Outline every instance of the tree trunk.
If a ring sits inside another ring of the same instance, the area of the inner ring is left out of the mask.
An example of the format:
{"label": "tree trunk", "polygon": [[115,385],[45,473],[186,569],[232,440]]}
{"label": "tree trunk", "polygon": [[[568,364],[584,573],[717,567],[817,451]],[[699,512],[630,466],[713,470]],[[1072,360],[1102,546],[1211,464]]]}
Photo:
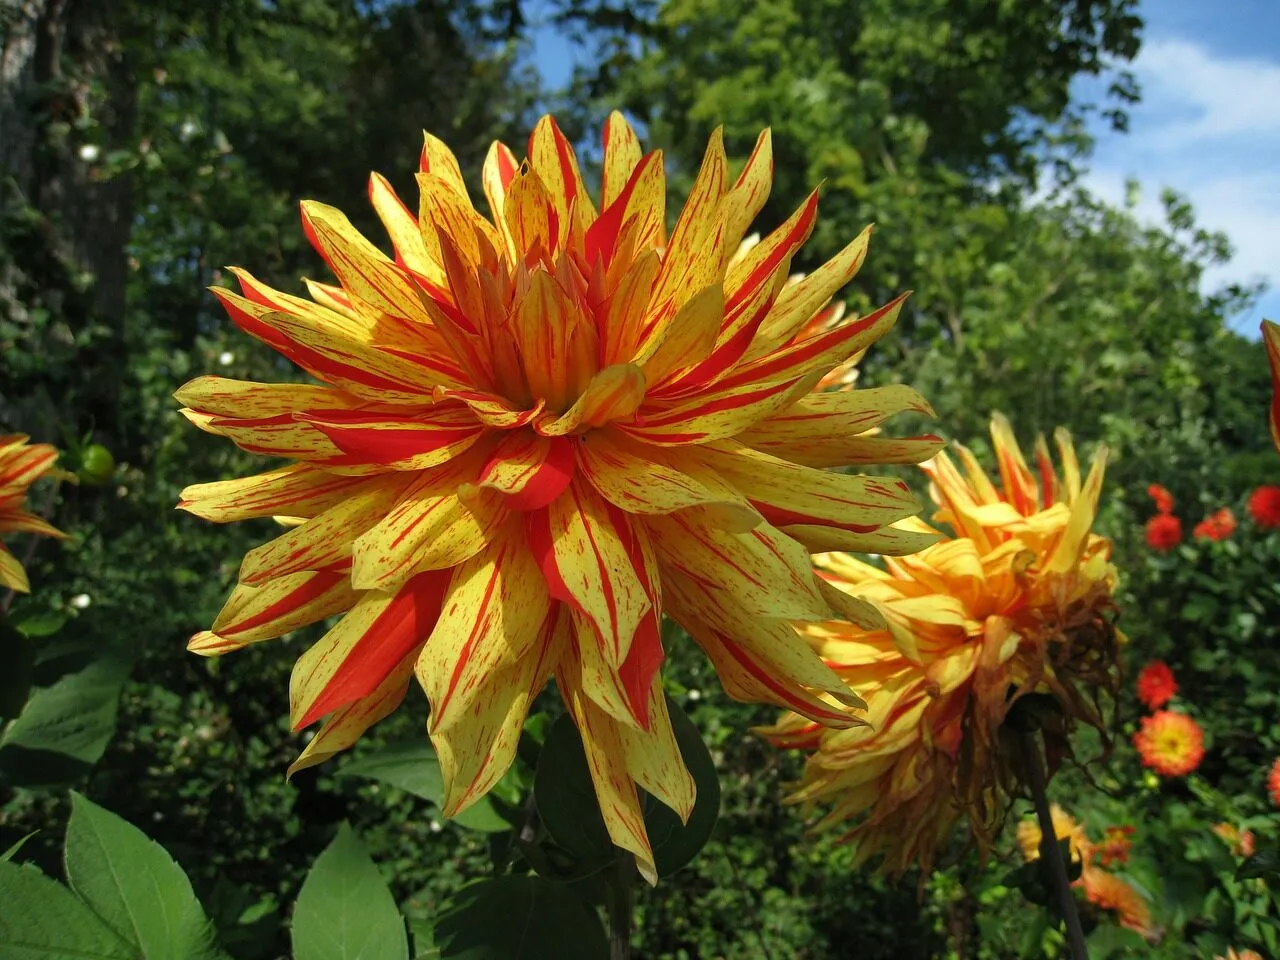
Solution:
{"label": "tree trunk", "polygon": [[[97,355],[117,353],[123,334],[127,269],[126,252],[132,209],[128,174],[106,177],[101,160],[132,143],[137,87],[116,27],[127,6],[119,0],[0,0],[0,425],[44,433],[51,432],[65,396],[50,376],[59,360],[69,360],[66,376],[75,376],[78,350],[91,326],[102,332],[92,342]],[[116,377],[90,391],[76,389],[78,404],[114,407]]]}

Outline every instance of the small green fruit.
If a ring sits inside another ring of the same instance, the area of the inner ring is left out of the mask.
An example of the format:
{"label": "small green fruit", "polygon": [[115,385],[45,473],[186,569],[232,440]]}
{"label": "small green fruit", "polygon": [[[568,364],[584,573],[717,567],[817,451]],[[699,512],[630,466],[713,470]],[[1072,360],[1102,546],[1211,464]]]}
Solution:
{"label": "small green fruit", "polygon": [[116,468],[116,463],[112,454],[106,447],[100,444],[90,444],[84,451],[81,466],[77,473],[82,482],[91,485],[104,485],[110,482],[114,476]]}

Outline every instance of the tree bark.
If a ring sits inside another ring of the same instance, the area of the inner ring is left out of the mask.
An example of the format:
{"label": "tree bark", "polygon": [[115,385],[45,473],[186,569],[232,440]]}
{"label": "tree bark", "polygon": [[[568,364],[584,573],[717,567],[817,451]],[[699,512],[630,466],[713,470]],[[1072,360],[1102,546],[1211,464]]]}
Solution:
{"label": "tree bark", "polygon": [[[105,176],[100,161],[133,141],[137,86],[121,40],[119,24],[128,11],[122,0],[0,0],[0,425],[48,428],[48,402],[29,395],[34,389],[19,374],[6,372],[10,351],[41,356],[74,354],[78,335],[92,323],[104,329],[117,346],[123,334],[127,272],[126,251],[132,212],[129,175]],[[114,377],[94,400],[114,407]]]}

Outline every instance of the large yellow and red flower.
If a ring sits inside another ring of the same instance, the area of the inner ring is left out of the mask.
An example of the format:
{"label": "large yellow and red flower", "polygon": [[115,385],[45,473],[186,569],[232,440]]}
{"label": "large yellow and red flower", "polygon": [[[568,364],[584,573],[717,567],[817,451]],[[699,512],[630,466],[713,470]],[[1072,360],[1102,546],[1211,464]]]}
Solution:
{"label": "large yellow and red flower", "polygon": [[[778,746],[814,750],[789,801],[828,807],[817,830],[857,818],[846,838],[857,846],[859,859],[883,853],[885,870],[899,874],[916,863],[927,871],[939,846],[963,814],[985,850],[995,836],[1016,773],[1000,740],[1000,728],[1011,705],[1028,692],[1044,692],[1056,699],[1065,717],[1106,727],[1098,695],[1119,688],[1118,635],[1110,623],[1110,599],[1117,579],[1107,540],[1090,532],[1103,479],[1105,450],[1099,450],[1083,482],[1069,436],[1059,430],[1060,477],[1043,442],[1037,445],[1039,484],[1025,462],[1006,419],[996,415],[992,427],[1002,486],[993,486],[970,451],[957,447],[965,475],[943,454],[925,466],[940,510],[935,516],[958,534],[914,555],[887,559],[884,570],[838,552],[816,557],[829,590],[876,604],[886,617],[884,628],[841,622],[804,625],[801,631],[838,675],[867,698],[869,726],[830,731],[795,713],[760,731]],[[920,521],[897,524],[904,538],[937,535]]]}
{"label": "large yellow and red flower", "polygon": [[[19,533],[62,538],[67,536],[43,519],[25,509],[25,500],[31,484],[51,471],[58,456],[58,450],[50,444],[31,444],[25,435],[0,436],[0,534]],[[30,589],[27,575],[21,563],[4,544],[0,542],[0,586],[26,594]]]}
{"label": "large yellow and red flower", "polygon": [[[242,294],[215,289],[236,324],[309,372],[320,384],[257,384],[202,376],[177,392],[189,420],[249,451],[296,461],[256,477],[190,486],[180,506],[219,523],[282,514],[304,522],[245,556],[237,586],[212,627],[189,644],[198,654],[221,654],[341,613],[340,621],[297,661],[290,689],[290,719],[297,729],[327,718],[293,768],[314,764],[349,746],[372,724],[396,708],[415,675],[431,703],[429,730],[445,777],[444,813],[454,815],[482,796],[509,767],[528,706],[552,675],[579,728],[609,833],[654,878],[636,784],[687,817],[695,789],[674,741],[660,682],[659,616],[671,613],[711,658],[731,696],[789,707],[822,724],[851,727],[859,700],[795,633],[791,623],[829,620],[833,611],[810,566],[810,551],[837,548],[893,553],[916,543],[888,525],[919,509],[904,482],[830,472],[826,468],[920,461],[941,446],[935,437],[894,440],[869,434],[891,414],[929,406],[907,386],[815,394],[894,324],[903,297],[863,317],[835,317],[828,304],[864,261],[867,231],[802,281],[788,284],[791,263],[815,225],[816,192],[780,227],[753,244],[739,244],[770,191],[773,155],[767,130],[735,180],[718,131],[712,137],[691,193],[668,236],[663,156],[643,153],[632,128],[615,112],[604,129],[601,205],[588,196],[571,146],[549,116],[536,124],[523,162],[501,143],[492,146],[482,174],[493,220],[474,210],[456,160],[440,140],[427,136],[417,179],[421,200],[416,218],[376,173],[369,194],[395,249],[389,259],[332,207],[303,202],[304,231],[337,276],[338,286],[309,282],[310,301],[277,291],[237,268]],[[841,612],[875,625],[873,608],[844,601]]]}
{"label": "large yellow and red flower", "polygon": [[1262,337],[1267,354],[1273,385],[1272,401],[1269,410],[1269,423],[1274,445],[1280,451],[1280,325],[1268,320],[1263,320],[1261,324]]}

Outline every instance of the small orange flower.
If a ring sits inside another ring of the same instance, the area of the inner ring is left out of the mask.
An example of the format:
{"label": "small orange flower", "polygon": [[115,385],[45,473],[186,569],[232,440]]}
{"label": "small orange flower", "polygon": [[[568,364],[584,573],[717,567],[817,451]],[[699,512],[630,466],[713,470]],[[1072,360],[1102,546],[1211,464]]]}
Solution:
{"label": "small orange flower", "polygon": [[1104,867],[1108,867],[1117,864],[1127,863],[1132,845],[1132,837],[1136,831],[1132,825],[1109,826],[1104,834],[1102,843],[1097,847],[1096,852],[1100,864]]}
{"label": "small orange flower", "polygon": [[1264,529],[1270,529],[1280,526],[1280,486],[1270,485],[1264,485],[1255,489],[1249,497],[1247,508],[1251,517],[1258,526]]}
{"label": "small orange flower", "polygon": [[1174,777],[1189,774],[1198,767],[1204,755],[1203,731],[1193,718],[1185,714],[1164,710],[1142,719],[1142,728],[1134,737],[1134,743],[1142,759],[1143,764],[1163,776]]}
{"label": "small orange flower", "polygon": [[[0,436],[0,534],[16,533],[65,538],[65,534],[51,526],[42,518],[23,509],[29,487],[38,479],[51,471],[58,456],[57,449],[48,444],[30,444],[26,435]],[[29,593],[29,582],[22,563],[0,542],[0,586],[19,593]]]}
{"label": "small orange flower", "polygon": [[1256,847],[1254,834],[1248,830],[1243,830],[1233,824],[1225,822],[1216,825],[1211,829],[1228,847],[1234,856],[1241,857],[1250,857],[1254,852]]}
{"label": "small orange flower", "polygon": [[1268,792],[1273,803],[1280,808],[1280,758],[1277,758],[1271,768],[1268,779]]}
{"label": "small orange flower", "polygon": [[1214,960],[1264,960],[1263,956],[1253,950],[1249,949],[1238,951],[1229,947],[1227,955],[1216,955]]}
{"label": "small orange flower", "polygon": [[1237,524],[1233,514],[1228,508],[1221,508],[1197,524],[1193,530],[1193,536],[1198,539],[1207,539],[1215,541],[1222,541],[1227,539],[1235,532]]}
{"label": "small orange flower", "polygon": [[[1055,803],[1051,808],[1051,814],[1055,835],[1059,841],[1070,838],[1071,862],[1087,863],[1092,856],[1093,848],[1087,836],[1083,824],[1079,823],[1059,805]],[[1018,822],[1016,832],[1017,843],[1025,860],[1031,861],[1039,858],[1043,833],[1036,819],[1029,819]]]}
{"label": "small orange flower", "polygon": [[1121,925],[1146,936],[1152,932],[1149,906],[1141,895],[1133,886],[1117,875],[1096,868],[1085,870],[1082,877],[1086,900],[1101,910],[1115,912]]}
{"label": "small orange flower", "polygon": [[1148,520],[1145,526],[1145,536],[1148,546],[1154,550],[1161,552],[1168,552],[1180,544],[1183,538],[1181,521],[1175,515],[1160,513]]}
{"label": "small orange flower", "polygon": [[1171,668],[1161,660],[1154,660],[1145,665],[1140,672],[1137,679],[1137,692],[1139,700],[1150,710],[1158,710],[1171,700],[1178,690],[1178,686]]}
{"label": "small orange flower", "polygon": [[1164,487],[1158,484],[1152,484],[1147,489],[1148,495],[1154,500],[1158,513],[1166,515],[1173,513],[1174,503],[1174,499],[1171,493]]}

